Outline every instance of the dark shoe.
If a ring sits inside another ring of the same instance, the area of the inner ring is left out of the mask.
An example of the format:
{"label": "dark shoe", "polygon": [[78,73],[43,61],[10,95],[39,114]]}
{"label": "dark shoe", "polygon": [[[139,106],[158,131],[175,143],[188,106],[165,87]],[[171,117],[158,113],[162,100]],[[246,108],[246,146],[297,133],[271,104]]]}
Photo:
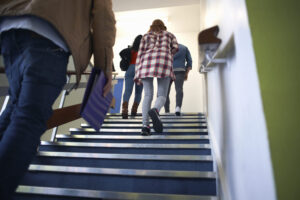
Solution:
{"label": "dark shoe", "polygon": [[146,136],[147,136],[151,135],[150,128],[148,127],[143,127],[141,131],[141,135]]}
{"label": "dark shoe", "polygon": [[122,107],[122,118],[124,119],[128,119],[128,102],[123,102]]}
{"label": "dark shoe", "polygon": [[169,108],[165,108],[165,113],[170,113],[170,112]]}
{"label": "dark shoe", "polygon": [[159,116],[158,112],[156,108],[152,108],[148,113],[152,120],[154,130],[157,132],[161,133],[163,130],[163,125]]}
{"label": "dark shoe", "polygon": [[136,116],[137,115],[137,111],[139,104],[140,103],[134,102],[131,110],[131,114],[132,116]]}
{"label": "dark shoe", "polygon": [[181,116],[181,113],[179,112],[175,112],[176,116]]}

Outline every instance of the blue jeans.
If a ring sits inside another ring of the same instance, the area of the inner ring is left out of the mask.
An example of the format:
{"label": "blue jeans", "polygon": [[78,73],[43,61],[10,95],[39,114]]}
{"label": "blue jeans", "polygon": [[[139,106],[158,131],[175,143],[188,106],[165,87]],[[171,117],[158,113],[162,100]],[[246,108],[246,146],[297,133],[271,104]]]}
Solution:
{"label": "blue jeans", "polygon": [[64,51],[49,40],[38,35],[30,31],[18,29],[4,32],[1,35],[1,53],[4,59],[5,70],[9,83],[9,90],[10,100],[5,110],[0,117],[0,135],[2,135],[0,142],[0,199],[10,199],[33,158],[37,152],[37,148],[40,142],[40,136],[44,133],[47,128],[47,121],[52,114],[52,105],[60,93],[66,81],[66,71],[69,54]]}
{"label": "blue jeans", "polygon": [[133,81],[135,74],[135,65],[133,64],[131,64],[125,74],[125,88],[123,96],[123,102],[128,102],[131,96],[133,88],[133,85],[135,85],[135,95],[134,102],[140,103],[141,99],[142,89],[143,91],[143,85],[138,85]]}

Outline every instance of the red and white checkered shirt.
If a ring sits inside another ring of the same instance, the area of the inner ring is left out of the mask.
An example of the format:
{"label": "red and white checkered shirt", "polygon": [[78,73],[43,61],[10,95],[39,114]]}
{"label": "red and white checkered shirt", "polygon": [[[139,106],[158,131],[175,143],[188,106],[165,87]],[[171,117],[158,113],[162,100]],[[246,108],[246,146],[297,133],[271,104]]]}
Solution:
{"label": "red and white checkered shirt", "polygon": [[171,33],[167,31],[163,31],[159,33],[151,32],[147,33],[142,37],[138,53],[136,63],[135,74],[134,81],[138,81],[143,78],[150,77],[155,77],[159,78],[170,77],[175,81],[175,76],[173,72],[173,56],[178,50],[178,44],[175,36]]}

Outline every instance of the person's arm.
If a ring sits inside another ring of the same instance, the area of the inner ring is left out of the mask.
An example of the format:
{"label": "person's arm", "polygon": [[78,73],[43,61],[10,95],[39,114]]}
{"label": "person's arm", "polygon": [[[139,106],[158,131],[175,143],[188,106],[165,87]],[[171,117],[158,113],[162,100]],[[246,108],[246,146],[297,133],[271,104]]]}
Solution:
{"label": "person's arm", "polygon": [[172,56],[173,56],[178,52],[179,48],[179,46],[176,38],[172,33],[171,50]]}
{"label": "person's arm", "polygon": [[94,0],[94,3],[91,15],[92,15],[92,42],[94,58],[94,63],[96,68],[100,68],[105,74],[107,78],[107,82],[103,89],[103,95],[106,96],[111,89],[112,85],[112,69],[113,51],[113,47],[115,42],[116,30],[115,25],[116,23],[114,14],[112,8],[112,0]]}
{"label": "person's arm", "polygon": [[185,72],[185,75],[184,80],[187,80],[188,78],[189,71],[193,68],[189,67],[188,67]]}
{"label": "person's arm", "polygon": [[187,65],[186,63],[186,68],[185,81],[186,79],[187,81],[189,72],[192,68],[192,58],[190,52],[188,48],[186,48],[186,59]]}

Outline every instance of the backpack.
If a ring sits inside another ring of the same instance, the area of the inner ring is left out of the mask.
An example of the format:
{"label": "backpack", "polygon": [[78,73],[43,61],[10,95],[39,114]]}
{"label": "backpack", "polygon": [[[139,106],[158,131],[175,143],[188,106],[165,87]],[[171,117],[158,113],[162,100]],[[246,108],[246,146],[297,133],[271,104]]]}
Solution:
{"label": "backpack", "polygon": [[131,48],[129,45],[128,47],[120,51],[119,56],[120,54],[121,59],[120,63],[120,67],[122,71],[127,71],[128,68],[130,64],[131,56]]}

